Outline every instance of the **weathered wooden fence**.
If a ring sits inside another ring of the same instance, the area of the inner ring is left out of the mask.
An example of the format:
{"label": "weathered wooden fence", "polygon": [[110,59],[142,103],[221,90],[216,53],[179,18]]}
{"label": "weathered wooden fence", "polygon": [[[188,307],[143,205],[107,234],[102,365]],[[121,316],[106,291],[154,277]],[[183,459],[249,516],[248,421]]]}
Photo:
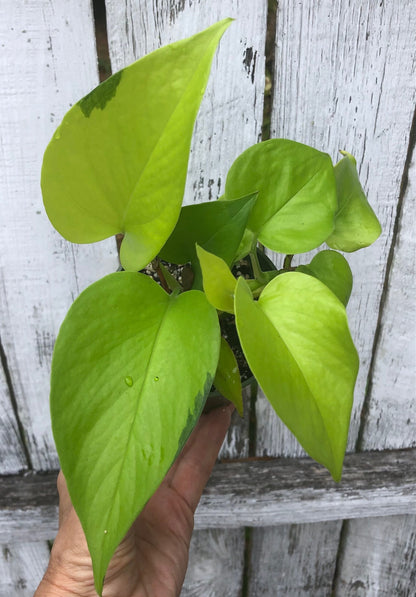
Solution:
{"label": "weathered wooden fence", "polygon": [[[414,0],[271,0],[106,0],[108,41],[113,72],[160,45],[189,35],[228,15],[237,19],[222,40],[195,130],[186,194],[187,202],[213,200],[221,193],[228,168],[241,151],[262,138],[264,87],[271,88],[264,130],[273,137],[287,137],[329,152],[335,160],[339,149],[347,149],[357,157],[362,181],[383,226],[383,236],[364,254],[351,254],[350,261],[356,281],[349,311],[361,360],[344,479],[337,487],[320,467],[305,459],[297,442],[282,426],[261,395],[246,397],[253,415],[231,429],[221,456],[239,461],[218,465],[200,506],[183,596],[190,597],[412,596],[416,594],[416,382],[415,237],[416,165],[414,161],[416,81],[416,8]],[[49,424],[48,389],[51,354],[58,327],[74,297],[93,280],[117,268],[116,245],[112,239],[94,246],[74,246],[62,240],[51,228],[43,208],[38,184],[43,149],[67,108],[98,83],[94,19],[90,0],[0,0],[0,338],[0,543],[0,597],[32,595],[47,563],[56,525],[54,474],[34,475],[34,471],[51,471],[59,467]],[[269,73],[265,71],[266,36]]]}

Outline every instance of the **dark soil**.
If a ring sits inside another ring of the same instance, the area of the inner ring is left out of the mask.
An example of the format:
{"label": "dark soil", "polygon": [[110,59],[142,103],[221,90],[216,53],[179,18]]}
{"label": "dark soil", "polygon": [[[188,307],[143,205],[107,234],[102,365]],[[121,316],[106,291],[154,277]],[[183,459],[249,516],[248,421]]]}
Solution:
{"label": "dark soil", "polygon": [[240,342],[236,328],[234,315],[223,313],[219,319],[221,331],[221,334],[229,344],[236,358],[240,373],[241,382],[244,383],[253,377],[253,375],[245,358]]}

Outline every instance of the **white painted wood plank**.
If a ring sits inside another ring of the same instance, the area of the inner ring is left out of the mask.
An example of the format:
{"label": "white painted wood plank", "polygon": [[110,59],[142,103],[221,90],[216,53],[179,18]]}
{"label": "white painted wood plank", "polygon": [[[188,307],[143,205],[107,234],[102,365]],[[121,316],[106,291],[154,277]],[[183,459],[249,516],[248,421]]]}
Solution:
{"label": "white painted wood plank", "polygon": [[[328,597],[331,593],[333,580],[334,564],[337,554],[340,530],[342,525],[341,520],[322,524],[296,524],[266,529],[259,533],[253,533],[252,549],[264,563],[259,570],[252,569],[250,576],[250,597],[274,597],[278,596],[291,597]],[[314,574],[310,572],[310,561],[320,562]],[[295,567],[299,572],[294,581],[287,572]],[[315,537],[316,541],[310,544],[310,551],[305,551],[305,543],[309,544],[311,535]]]}
{"label": "white painted wood plank", "polygon": [[[376,452],[347,455],[344,478],[339,484],[335,483],[327,472],[308,459],[272,459],[225,463],[216,467],[202,497],[196,516],[196,526],[204,528],[219,526],[233,527],[244,526],[268,526],[325,521],[334,521],[344,518],[362,518],[382,515],[387,516],[401,513],[408,514],[416,511],[415,450],[395,452]],[[309,528],[312,537],[314,531],[321,533],[317,525],[314,530],[313,525]],[[307,533],[300,533],[306,539]]]}
{"label": "white painted wood plank", "polygon": [[12,408],[9,391],[3,369],[0,362],[0,474],[10,474],[27,469],[27,464],[16,418]]}
{"label": "white painted wood plank", "polygon": [[0,559],[0,597],[32,597],[42,578],[49,559],[49,549],[46,542],[29,542],[22,544],[16,544],[10,543],[6,545],[0,545],[1,552]]}
{"label": "white painted wood plank", "polygon": [[340,570],[333,597],[411,597],[415,596],[416,578],[415,554],[416,550],[416,531],[415,516],[400,516],[382,519],[375,518],[348,525],[346,536],[346,547],[340,562]]}
{"label": "white painted wood plank", "polygon": [[281,421],[277,416],[261,389],[259,388],[256,405],[257,427],[257,433],[256,452],[258,456],[273,456],[296,457],[306,456],[306,454],[294,436]]}
{"label": "white painted wood plank", "polygon": [[[364,186],[384,228],[383,235],[371,249],[348,256],[355,279],[355,286],[349,308],[352,333],[361,357],[361,366],[356,392],[348,449],[353,449],[357,439],[377,317],[392,234],[415,100],[415,63],[414,56],[416,23],[412,0],[401,2],[399,7],[394,1],[375,3],[370,0],[323,0],[319,3],[309,0],[298,4],[284,0],[278,2],[276,41],[275,88],[271,129],[273,137],[286,137],[310,144],[329,153],[337,161],[337,149],[345,149],[356,155]],[[301,534],[303,544],[298,548],[302,554],[310,554],[309,564],[303,563],[302,582],[296,559],[289,560],[285,572],[286,591],[296,593],[297,587],[305,585],[307,578],[314,585],[321,574],[319,554],[332,539],[332,531],[328,528],[328,537],[317,524]],[[272,414],[264,398],[261,394],[257,404],[258,430],[258,454],[298,456],[304,453],[295,439]],[[264,579],[269,562],[254,550],[251,567]],[[275,535],[270,531],[267,538],[269,553],[273,554],[273,544],[278,545],[281,540],[281,529]],[[253,536],[253,545],[260,542],[262,531],[256,530]],[[331,565],[334,571],[336,558],[335,554]],[[362,522],[353,523],[359,528]]]}
{"label": "white painted wood plank", "polygon": [[[54,340],[61,322],[71,302],[87,284],[118,267],[113,239],[95,248],[73,246],[61,239],[53,230],[46,217],[42,204],[39,186],[41,161],[45,146],[66,110],[97,83],[97,73],[93,25],[90,0],[42,0],[28,2],[21,0],[3,0],[0,4],[0,241],[2,248],[0,264],[0,333],[16,398],[19,415],[26,433],[26,442],[33,467],[43,469],[58,465],[50,429],[48,400],[50,361]],[[0,575],[0,595],[28,596],[33,594],[49,559],[49,550],[45,541],[4,546]],[[7,391],[0,394],[2,412],[10,416],[10,401]],[[19,464],[13,464],[13,446],[10,446],[9,460],[5,465],[11,473]],[[31,540],[38,537],[35,530]]]}
{"label": "white painted wood plank", "polygon": [[[329,474],[309,459],[257,459],[253,458],[217,463],[205,490],[195,516],[195,528],[200,529],[236,529],[248,526],[259,527],[328,521],[337,521],[342,518],[364,518],[402,514],[413,514],[416,510],[416,449],[411,450],[365,452],[347,455],[343,480],[338,484],[334,483]],[[30,540],[34,537],[48,539],[56,535],[58,520],[58,501],[55,471],[47,474],[32,474],[5,476],[0,479],[0,542]],[[317,525],[312,529],[310,524],[304,533],[301,528],[296,531],[302,539],[315,530],[318,536],[322,532]],[[271,551],[284,548],[280,541],[270,547]],[[289,528],[279,530],[279,536],[284,537]],[[262,545],[261,538],[254,538]]]}
{"label": "white painted wood plank", "polygon": [[0,136],[1,140],[0,213],[0,240],[2,248],[0,259],[0,332],[32,461],[35,468],[57,467],[57,460],[50,429],[48,395],[51,352],[59,325],[72,301],[86,285],[117,267],[113,240],[92,247],[71,245],[54,232],[44,212],[39,187],[41,161],[44,149],[65,111],[98,82],[90,0],[49,1],[28,2],[21,0],[3,0],[0,5]]}
{"label": "white painted wood plank", "polygon": [[[416,193],[416,156],[414,152],[408,173],[408,182],[402,205],[399,230],[395,245],[386,298],[383,308],[380,334],[376,350],[371,389],[369,395],[361,446],[364,450],[402,448],[416,445],[416,395],[415,391],[416,373],[416,307],[415,300],[416,246],[415,235],[416,213],[415,209]],[[416,515],[395,517],[391,519],[371,519],[359,522],[349,521],[346,526],[342,557],[340,563],[336,595],[340,597],[358,595],[368,596],[413,595],[416,584]],[[411,512],[416,514],[416,505]]]}
{"label": "white painted wood plank", "polygon": [[375,361],[361,448],[365,450],[382,448],[389,449],[416,446],[416,235],[416,154],[414,153],[408,176],[408,185],[403,201],[400,227],[394,250],[393,260],[384,308],[379,339],[375,356]]}
{"label": "white painted wood plank", "polygon": [[190,551],[189,564],[183,588],[180,597],[237,597],[241,595],[243,577],[242,572],[244,561],[244,529],[232,529],[225,531],[213,530],[201,531],[193,534]]}

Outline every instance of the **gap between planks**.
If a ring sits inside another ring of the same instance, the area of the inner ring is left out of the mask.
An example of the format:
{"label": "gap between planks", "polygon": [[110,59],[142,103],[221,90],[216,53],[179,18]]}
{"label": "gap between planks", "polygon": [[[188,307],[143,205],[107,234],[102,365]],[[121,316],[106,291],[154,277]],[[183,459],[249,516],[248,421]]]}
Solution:
{"label": "gap between planks", "polygon": [[[338,484],[333,482],[328,472],[309,459],[275,458],[258,458],[221,462],[217,464],[208,483],[195,516],[195,529],[253,527],[316,522],[335,520],[416,513],[416,449],[376,452],[365,452],[346,456],[342,481]],[[53,538],[57,531],[58,512],[57,511],[56,471],[41,474],[29,473],[0,477],[0,543],[26,541],[35,538],[39,540]]]}

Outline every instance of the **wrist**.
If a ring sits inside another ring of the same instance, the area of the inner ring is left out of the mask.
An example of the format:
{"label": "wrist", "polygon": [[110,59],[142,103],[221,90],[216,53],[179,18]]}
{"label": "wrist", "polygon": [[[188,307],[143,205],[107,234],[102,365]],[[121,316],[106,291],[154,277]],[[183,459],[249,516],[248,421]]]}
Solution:
{"label": "wrist", "polygon": [[61,582],[61,579],[57,578],[56,579],[48,577],[48,573],[47,571],[33,597],[80,597],[81,593],[70,590],[66,587],[65,582]]}
{"label": "wrist", "polygon": [[50,564],[38,588],[35,593],[34,597],[93,597],[97,596],[94,590],[92,592],[83,585],[65,575]]}

